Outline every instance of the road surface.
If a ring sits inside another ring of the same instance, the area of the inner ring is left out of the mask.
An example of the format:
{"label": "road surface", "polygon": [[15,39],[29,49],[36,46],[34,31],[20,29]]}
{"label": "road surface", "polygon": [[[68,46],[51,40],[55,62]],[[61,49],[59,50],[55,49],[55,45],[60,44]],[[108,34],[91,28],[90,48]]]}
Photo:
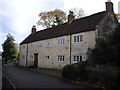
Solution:
{"label": "road surface", "polygon": [[3,71],[5,75],[7,75],[10,80],[16,88],[87,88],[84,86],[79,85],[75,84],[72,84],[65,81],[59,78],[54,77],[47,75],[36,72],[31,71],[21,68],[16,67],[13,65],[4,65],[3,67]]}

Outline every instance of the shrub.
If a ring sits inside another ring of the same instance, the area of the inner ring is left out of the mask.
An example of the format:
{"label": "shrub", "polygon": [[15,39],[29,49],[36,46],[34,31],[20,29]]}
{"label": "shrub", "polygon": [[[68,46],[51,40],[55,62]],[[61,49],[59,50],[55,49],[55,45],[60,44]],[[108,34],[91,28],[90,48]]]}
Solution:
{"label": "shrub", "polygon": [[98,83],[98,82],[103,83],[117,83],[119,78],[119,74],[120,72],[118,67],[110,66],[106,65],[103,65],[94,67],[91,66],[87,67],[85,74],[87,76],[85,76],[87,80],[91,82],[95,82]]}
{"label": "shrub", "polygon": [[84,73],[86,69],[87,63],[88,62],[83,61],[75,64],[67,65],[64,67],[63,68],[63,72],[62,73],[64,78],[73,79],[80,78],[84,76]]}

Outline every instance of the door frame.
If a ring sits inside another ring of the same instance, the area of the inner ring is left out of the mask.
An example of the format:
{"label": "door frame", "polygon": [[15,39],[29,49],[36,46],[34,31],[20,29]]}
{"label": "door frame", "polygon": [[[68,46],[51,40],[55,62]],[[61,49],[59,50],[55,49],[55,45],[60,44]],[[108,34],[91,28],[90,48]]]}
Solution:
{"label": "door frame", "polygon": [[38,53],[34,53],[34,67],[37,68],[38,68]]}

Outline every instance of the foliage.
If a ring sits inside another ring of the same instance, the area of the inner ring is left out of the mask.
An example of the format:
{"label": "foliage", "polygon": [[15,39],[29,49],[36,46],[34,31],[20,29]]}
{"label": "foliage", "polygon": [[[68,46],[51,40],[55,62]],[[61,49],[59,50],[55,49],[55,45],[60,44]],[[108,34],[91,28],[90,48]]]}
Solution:
{"label": "foliage", "polygon": [[7,38],[3,44],[2,43],[3,51],[3,57],[7,63],[7,60],[15,60],[17,57],[17,50],[15,42],[14,44],[15,39],[13,37],[13,35],[12,37],[9,33],[7,36]]}
{"label": "foliage", "polygon": [[85,72],[84,76],[87,81],[95,83],[110,85],[110,86],[114,84],[115,86],[115,84],[119,84],[119,77],[120,69],[119,71],[120,68],[112,65],[113,66],[109,65],[95,65],[97,66],[92,67],[94,66],[88,66]]}
{"label": "foliage", "polygon": [[[48,28],[58,25],[65,23],[67,19],[66,13],[63,11],[58,9],[54,9],[56,10],[45,12],[38,13],[40,14],[38,15],[40,18],[37,24],[40,25],[41,25],[46,28]],[[85,15],[83,10],[81,9],[74,8],[74,9],[69,10],[72,11],[74,16],[75,16],[75,19],[79,19],[79,18],[84,16]]]}
{"label": "foliage", "polygon": [[64,78],[73,79],[81,77],[83,77],[86,69],[87,63],[88,62],[83,61],[75,64],[66,65],[64,68],[63,66],[63,73],[62,73]]}
{"label": "foliage", "polygon": [[53,11],[43,12],[39,13],[40,20],[38,21],[38,25],[41,25],[46,28],[50,28],[50,27],[64,23],[66,19],[66,13],[64,11],[57,9]]}
{"label": "foliage", "polygon": [[93,48],[92,52],[93,53],[90,57],[95,63],[100,65],[104,64],[115,65],[120,66],[120,58],[119,60],[120,52],[120,25],[118,25],[118,29],[117,27],[115,31],[109,38],[109,41],[108,39],[106,40],[98,38],[96,41],[96,45],[94,49]]}
{"label": "foliage", "polygon": [[85,16],[84,10],[82,8],[80,9],[74,8],[69,10],[72,11],[74,16],[75,16],[75,19],[78,19]]}

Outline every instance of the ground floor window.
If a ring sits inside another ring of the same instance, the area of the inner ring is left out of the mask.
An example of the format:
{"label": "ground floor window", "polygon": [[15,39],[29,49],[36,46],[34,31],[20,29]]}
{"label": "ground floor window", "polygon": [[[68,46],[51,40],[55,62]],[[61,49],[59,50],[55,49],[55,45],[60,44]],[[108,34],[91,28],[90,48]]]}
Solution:
{"label": "ground floor window", "polygon": [[47,60],[51,59],[50,58],[49,54],[48,56],[45,56],[46,61]]}
{"label": "ground floor window", "polygon": [[58,55],[58,61],[63,62],[64,62],[64,60],[65,56],[63,55]]}
{"label": "ground floor window", "polygon": [[73,58],[73,62],[78,62],[82,61],[82,55],[74,55]]}

